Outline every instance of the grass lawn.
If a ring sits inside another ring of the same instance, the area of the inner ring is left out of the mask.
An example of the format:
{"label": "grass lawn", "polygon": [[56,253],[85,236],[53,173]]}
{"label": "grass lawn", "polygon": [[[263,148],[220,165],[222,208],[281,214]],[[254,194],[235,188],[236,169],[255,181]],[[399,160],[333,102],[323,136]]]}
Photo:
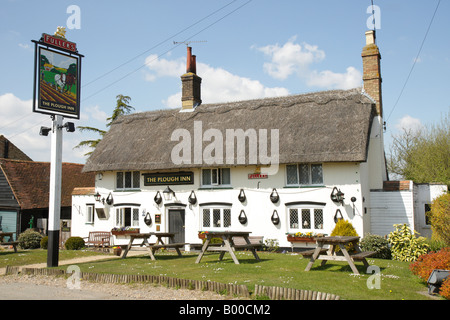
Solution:
{"label": "grass lawn", "polygon": [[[388,300],[408,300],[431,299],[426,295],[427,285],[409,271],[409,263],[379,259],[368,259],[370,265],[378,266],[381,272],[380,289],[368,289],[367,282],[374,278],[372,274],[367,274],[365,269],[361,262],[356,263],[361,275],[354,275],[347,263],[330,261],[324,266],[320,266],[320,262],[316,262],[310,272],[304,272],[308,260],[297,254],[288,254],[260,252],[261,261],[256,261],[250,252],[236,252],[241,265],[235,265],[230,256],[226,254],[223,261],[218,261],[218,254],[212,253],[205,255],[200,264],[194,264],[198,253],[184,253],[180,259],[175,253],[157,251],[156,255],[157,261],[152,261],[148,255],[129,257],[125,259],[114,259],[78,264],[83,272],[123,274],[149,274],[205,281],[209,280],[226,283],[246,284],[252,292],[255,285],[276,286],[307,290],[312,290],[339,295],[341,299],[356,300],[375,300],[379,299]],[[0,266],[13,265],[21,265],[46,261],[46,250],[30,250],[17,253],[0,253]],[[97,253],[89,251],[80,251],[60,250],[60,261],[69,258]],[[68,266],[59,266],[63,269]]]}
{"label": "grass lawn", "polygon": [[[8,265],[13,266],[20,266],[32,264],[43,263],[47,263],[47,250],[40,249],[26,250],[22,250],[18,248],[18,252],[16,253],[10,250],[0,251],[0,268],[4,268]],[[93,255],[104,254],[102,253],[85,250],[59,250],[59,260],[71,259]]]}

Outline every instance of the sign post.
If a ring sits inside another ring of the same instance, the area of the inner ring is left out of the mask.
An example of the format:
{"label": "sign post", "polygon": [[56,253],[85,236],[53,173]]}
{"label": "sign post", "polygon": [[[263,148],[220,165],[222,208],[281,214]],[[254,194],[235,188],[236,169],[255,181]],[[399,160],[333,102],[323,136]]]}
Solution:
{"label": "sign post", "polygon": [[54,267],[58,266],[59,254],[59,244],[61,201],[61,191],[62,169],[62,127],[63,129],[62,121],[63,117],[60,115],[53,116],[51,144],[51,155],[50,178],[49,207],[48,239],[47,267]]}
{"label": "sign post", "polygon": [[47,267],[58,267],[60,238],[61,193],[62,185],[62,129],[66,128],[67,132],[73,132],[75,128],[73,123],[68,122],[63,125],[63,117],[79,119],[80,115],[80,99],[81,59],[83,55],[79,54],[75,43],[68,41],[65,37],[65,28],[59,26],[53,36],[44,33],[39,41],[32,40],[35,44],[35,60],[33,96],[33,112],[51,115],[52,123],[52,128],[41,127],[41,135],[46,136],[51,130],[51,154],[48,227],[48,242]]}

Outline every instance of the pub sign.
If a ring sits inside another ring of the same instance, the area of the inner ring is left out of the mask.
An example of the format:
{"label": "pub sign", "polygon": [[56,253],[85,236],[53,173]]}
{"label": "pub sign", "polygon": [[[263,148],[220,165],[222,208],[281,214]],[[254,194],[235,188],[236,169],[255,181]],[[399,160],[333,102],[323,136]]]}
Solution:
{"label": "pub sign", "polygon": [[33,106],[33,111],[35,112],[53,115],[61,115],[68,118],[74,118],[79,119],[80,115],[80,91],[81,59],[82,55],[78,54],[76,44],[65,39],[65,29],[58,26],[58,29],[54,36],[43,34],[39,41],[33,41],[35,45],[34,93]]}
{"label": "pub sign", "polygon": [[167,185],[179,185],[194,184],[194,177],[193,172],[171,172],[169,173],[147,173],[143,174],[144,178],[144,186]]}

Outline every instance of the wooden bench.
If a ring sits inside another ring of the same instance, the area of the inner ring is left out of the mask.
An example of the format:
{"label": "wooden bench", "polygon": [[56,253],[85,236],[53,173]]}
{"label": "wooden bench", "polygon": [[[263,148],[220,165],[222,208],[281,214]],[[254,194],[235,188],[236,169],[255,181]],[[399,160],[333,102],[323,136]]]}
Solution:
{"label": "wooden bench", "polygon": [[367,257],[368,257],[372,256],[376,254],[376,251],[368,251],[364,252],[360,252],[355,254],[352,254],[350,255],[353,260],[363,260]]}
{"label": "wooden bench", "polygon": [[170,243],[168,244],[160,244],[156,245],[154,244],[150,244],[150,247],[155,250],[163,248],[178,248],[178,249],[183,247],[189,243]]}
{"label": "wooden bench", "polygon": [[[303,255],[304,258],[312,258],[310,257],[314,254],[315,250],[316,249],[310,249],[312,250],[307,250],[299,252]],[[329,250],[325,248],[322,248],[319,253],[319,255],[324,254]]]}
{"label": "wooden bench", "polygon": [[82,239],[88,239],[85,242],[86,246],[92,245],[95,248],[101,248],[103,249],[109,247],[110,245],[111,232],[103,231],[93,231],[89,232],[89,237],[85,237]]}
{"label": "wooden bench", "polygon": [[13,246],[14,252],[18,253],[17,252],[17,245],[20,243],[17,241],[11,241],[9,242],[1,242],[0,245],[5,246]]}
{"label": "wooden bench", "polygon": [[243,237],[233,237],[234,248],[237,250],[253,249],[262,248],[263,246],[263,236],[249,236],[248,238],[250,242],[250,244],[247,243]]}

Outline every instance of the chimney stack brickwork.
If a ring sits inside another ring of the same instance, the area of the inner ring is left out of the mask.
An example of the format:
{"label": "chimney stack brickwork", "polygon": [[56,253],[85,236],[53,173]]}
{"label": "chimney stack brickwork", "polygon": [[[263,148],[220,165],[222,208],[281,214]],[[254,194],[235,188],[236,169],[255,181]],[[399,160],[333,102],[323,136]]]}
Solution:
{"label": "chimney stack brickwork", "polygon": [[188,46],[187,51],[187,63],[186,74],[181,76],[182,86],[182,110],[192,109],[201,104],[201,78],[196,75],[196,56],[192,54],[192,48]]}
{"label": "chimney stack brickwork", "polygon": [[375,43],[375,31],[371,30],[366,32],[366,46],[362,49],[363,71],[363,77],[364,89],[367,94],[375,100],[376,104],[376,110],[378,115],[381,116],[383,115],[382,102],[382,94],[381,85],[382,81],[381,74],[381,68],[380,63],[381,57],[378,46]]}

